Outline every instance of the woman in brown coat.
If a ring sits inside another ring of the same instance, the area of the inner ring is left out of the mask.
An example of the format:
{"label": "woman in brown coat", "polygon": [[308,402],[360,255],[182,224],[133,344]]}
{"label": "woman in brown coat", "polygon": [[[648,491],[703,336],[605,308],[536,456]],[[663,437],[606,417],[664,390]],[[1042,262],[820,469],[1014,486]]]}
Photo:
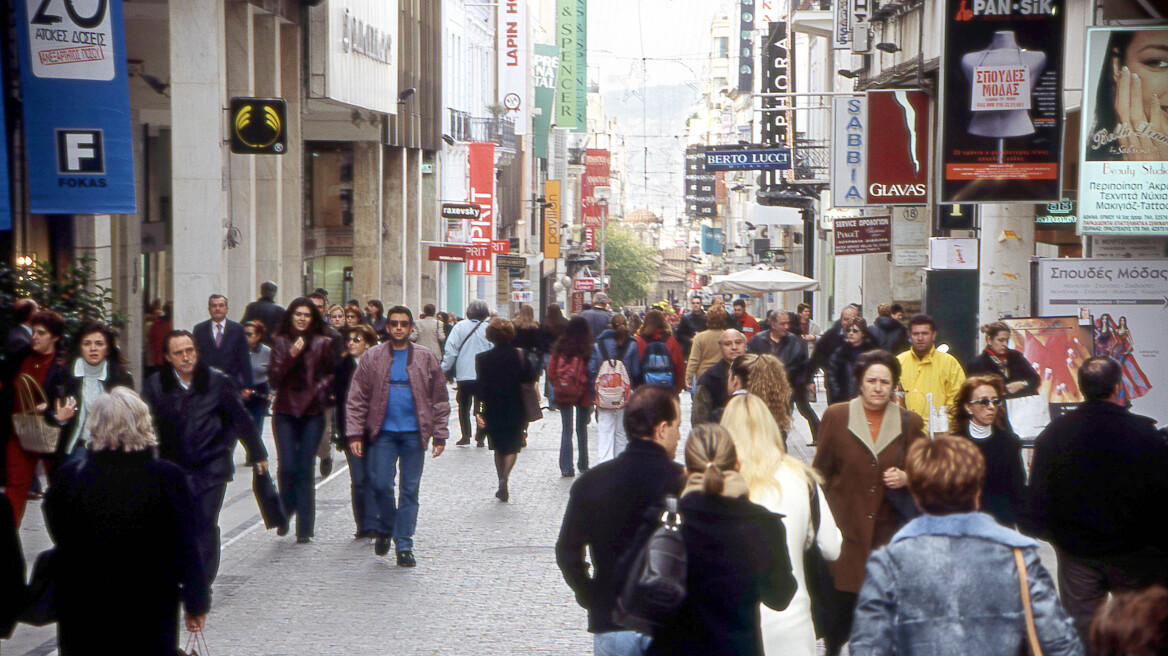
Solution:
{"label": "woman in brown coat", "polygon": [[828,656],[837,655],[850,634],[856,599],[864,578],[865,564],[872,551],[889,543],[898,528],[898,518],[884,491],[904,488],[908,484],[904,469],[904,455],[913,441],[925,438],[922,419],[914,413],[904,411],[892,401],[892,391],[899,382],[900,368],[898,360],[886,351],[878,350],[863,354],[856,362],[855,371],[861,396],[853,400],[832,405],[825,411],[820,424],[819,441],[813,467],[823,475],[826,498],[843,536],[841,556],[831,567],[837,593],[830,624],[824,637]]}

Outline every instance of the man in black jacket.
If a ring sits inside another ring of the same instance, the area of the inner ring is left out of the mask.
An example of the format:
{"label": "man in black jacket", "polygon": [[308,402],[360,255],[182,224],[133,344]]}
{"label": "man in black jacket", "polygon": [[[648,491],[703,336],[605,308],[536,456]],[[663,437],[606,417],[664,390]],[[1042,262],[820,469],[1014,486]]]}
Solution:
{"label": "man in black jacket", "polygon": [[819,419],[809,402],[808,387],[813,381],[814,371],[808,369],[808,343],[801,337],[790,332],[792,314],[781,310],[771,310],[766,317],[769,328],[755,336],[747,346],[747,353],[768,354],[773,355],[782,361],[792,390],[792,400],[800,413],[807,421],[813,442],[818,434]]}
{"label": "man in black jacket", "polygon": [[703,309],[702,298],[696,295],[691,298],[691,311],[683,315],[680,319],[674,334],[682,349],[684,357],[688,360],[694,336],[706,329],[706,315]]}
{"label": "man in black jacket", "polygon": [[[630,444],[621,455],[588,471],[573,485],[556,547],[557,562],[567,583],[575,593],[577,602],[588,611],[588,631],[594,633],[594,653],[632,653],[636,646],[643,647],[648,639],[613,623],[611,614],[622,583],[615,578],[616,562],[632,544],[647,511],[669,493],[679,493],[683,480],[683,469],[673,460],[680,437],[680,407],[670,390],[645,385],[635,392],[625,408],[624,423]],[[593,568],[591,578],[585,556],[586,551],[590,554]]]}
{"label": "man in black jacket", "polygon": [[1168,488],[1168,442],[1156,431],[1153,419],[1136,415],[1120,405],[1119,392],[1123,374],[1121,366],[1109,357],[1094,357],[1084,361],[1079,370],[1079,385],[1086,400],[1079,408],[1053,420],[1036,440],[1031,473],[1029,507],[1022,522],[1023,528],[1054,543],[1058,560],[1060,598],[1086,644],[1091,618],[1110,592],[1142,588],[1152,584],[1168,585]]}
{"label": "man in black jacket", "polygon": [[894,355],[898,355],[909,348],[909,343],[907,329],[902,323],[892,317],[892,308],[890,304],[883,303],[878,306],[878,317],[868,331],[877,347]]}
{"label": "man in black jacket", "polygon": [[266,332],[262,341],[269,346],[279,326],[286,309],[273,301],[278,290],[277,285],[269,280],[260,285],[260,298],[247,305],[240,324],[256,319],[264,325]]}
{"label": "man in black jacket", "polygon": [[218,519],[228,482],[232,479],[234,470],[231,454],[237,439],[243,442],[250,463],[262,474],[267,469],[267,452],[243,403],[237,385],[226,375],[200,362],[192,333],[179,330],[170,333],[165,340],[165,357],[169,365],[149,378],[144,388],[143,398],[151,408],[161,457],[177,464],[186,471],[195,499],[198,542],[210,584],[216,576],[220,549]]}
{"label": "man in black jacket", "polygon": [[708,422],[719,422],[723,411],[730,398],[728,383],[730,366],[737,357],[746,353],[746,338],[739,330],[731,328],[724,331],[718,340],[722,359],[707,369],[698,380],[694,388],[691,421],[692,425]]}

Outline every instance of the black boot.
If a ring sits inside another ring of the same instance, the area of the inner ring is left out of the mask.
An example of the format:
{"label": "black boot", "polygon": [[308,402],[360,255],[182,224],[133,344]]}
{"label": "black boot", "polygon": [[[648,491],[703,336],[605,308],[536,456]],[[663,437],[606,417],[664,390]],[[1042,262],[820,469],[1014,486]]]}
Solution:
{"label": "black boot", "polygon": [[508,478],[499,478],[499,488],[495,495],[500,501],[505,503],[509,501]]}

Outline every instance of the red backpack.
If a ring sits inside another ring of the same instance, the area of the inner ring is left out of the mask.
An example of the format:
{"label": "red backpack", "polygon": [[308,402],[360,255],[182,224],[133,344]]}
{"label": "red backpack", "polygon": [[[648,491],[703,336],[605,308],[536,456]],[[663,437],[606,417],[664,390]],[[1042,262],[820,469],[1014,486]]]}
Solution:
{"label": "red backpack", "polygon": [[587,364],[583,358],[573,357],[565,357],[557,355],[553,357],[548,367],[548,374],[554,394],[554,402],[560,405],[583,405],[587,400],[588,385]]}

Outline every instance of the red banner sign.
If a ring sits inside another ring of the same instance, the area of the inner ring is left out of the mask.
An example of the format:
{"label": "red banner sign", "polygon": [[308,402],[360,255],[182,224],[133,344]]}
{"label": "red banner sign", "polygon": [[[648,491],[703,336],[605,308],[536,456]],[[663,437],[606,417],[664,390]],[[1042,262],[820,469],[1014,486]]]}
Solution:
{"label": "red banner sign", "polygon": [[428,260],[438,262],[465,262],[467,258],[467,248],[460,246],[430,246],[428,250]]}
{"label": "red banner sign", "polygon": [[593,291],[595,288],[595,279],[591,278],[578,278],[573,281],[573,291],[577,292],[588,291]]}
{"label": "red banner sign", "polygon": [[480,206],[482,212],[478,218],[470,220],[470,239],[475,246],[468,249],[466,273],[470,275],[491,275],[493,271],[492,255],[493,227],[494,165],[494,143],[486,142],[469,144],[469,180],[470,186],[469,201]]}
{"label": "red banner sign", "polygon": [[586,149],[584,157],[585,172],[582,177],[581,200],[581,218],[584,226],[599,228],[601,225],[602,209],[593,197],[593,188],[601,186],[610,186],[610,151],[603,149]]}
{"label": "red banner sign", "polygon": [[585,251],[592,252],[596,251],[595,244],[595,228],[588,227],[583,229],[583,238]]}
{"label": "red banner sign", "polygon": [[583,307],[585,298],[585,292],[573,292],[571,295],[571,314],[577,314],[583,311]]}
{"label": "red banner sign", "polygon": [[503,240],[491,240],[491,252],[497,255],[510,253],[510,241],[505,239]]}

